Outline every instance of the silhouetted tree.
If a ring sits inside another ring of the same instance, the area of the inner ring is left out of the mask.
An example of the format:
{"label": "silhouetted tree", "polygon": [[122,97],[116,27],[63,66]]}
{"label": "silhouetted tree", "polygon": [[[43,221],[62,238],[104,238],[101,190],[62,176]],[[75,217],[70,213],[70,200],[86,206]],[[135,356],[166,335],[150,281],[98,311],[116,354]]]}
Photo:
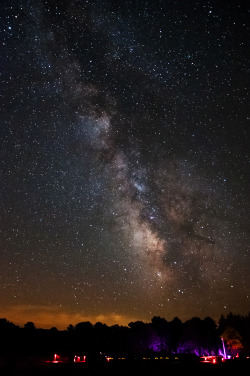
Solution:
{"label": "silhouetted tree", "polygon": [[71,324],[69,324],[67,328],[67,330],[70,334],[71,333],[74,331],[74,326]]}
{"label": "silhouetted tree", "polygon": [[20,330],[19,326],[18,326],[4,318],[3,318],[1,319],[0,320],[0,350],[1,354],[10,353],[18,351],[19,347],[21,346],[20,341]]}
{"label": "silhouetted tree", "polygon": [[219,335],[217,331],[215,322],[209,317],[202,320],[196,317],[190,320],[186,321],[183,325],[183,332],[180,341],[179,347],[179,351],[183,352],[192,353],[200,356],[205,355],[209,355],[218,353],[220,342]]}
{"label": "silhouetted tree", "polygon": [[94,337],[94,343],[95,351],[98,353],[110,353],[110,352],[112,348],[112,342],[113,342],[111,334],[111,329],[107,325],[100,322],[97,322],[94,326],[94,331],[93,329]]}
{"label": "silhouetted tree", "polygon": [[77,351],[84,352],[91,351],[93,350],[94,340],[94,331],[93,326],[88,320],[87,322],[83,322],[76,324],[75,329],[74,327],[76,346],[77,344]]}
{"label": "silhouetted tree", "polygon": [[[235,315],[231,312],[225,317],[222,314],[219,321],[218,330],[221,336],[224,338],[226,332],[226,338],[227,336],[229,341],[228,346],[229,349],[233,347],[238,347],[238,352],[244,352],[242,351],[249,352],[250,350],[250,312],[247,316]],[[233,336],[236,341],[233,346]],[[238,345],[235,344],[238,340]]]}
{"label": "silhouetted tree", "polygon": [[120,355],[124,354],[128,352],[130,347],[129,343],[130,337],[130,331],[128,327],[116,325],[114,325],[110,327],[110,332],[109,332],[111,340],[110,348],[113,354]]}
{"label": "silhouetted tree", "polygon": [[156,351],[162,351],[169,352],[170,346],[170,328],[169,324],[165,319],[158,316],[154,316],[152,319],[152,326],[154,330],[157,334],[157,336],[154,343],[153,348]]}
{"label": "silhouetted tree", "polygon": [[222,346],[220,335],[224,338],[226,345],[233,355],[237,352],[250,351],[250,313],[246,316],[236,315],[230,313],[226,316],[221,316],[218,326],[209,316],[202,320],[198,317],[190,319],[183,323],[176,317],[170,322],[158,316],[154,316],[149,324],[141,321],[131,322],[127,327],[118,325],[108,326],[100,322],[93,325],[89,322],[82,322],[75,325],[69,325],[67,330],[59,330],[54,327],[50,329],[37,329],[33,322],[27,322],[22,329],[4,318],[0,319],[0,354],[11,359],[20,356],[29,357],[27,356],[41,355],[52,358],[54,353],[69,355],[72,359],[75,354],[95,356],[101,352],[105,355],[117,356],[138,355],[152,355],[152,352],[164,353],[189,352],[201,355],[214,353],[218,355],[218,351]]}
{"label": "silhouetted tree", "polygon": [[152,344],[156,335],[156,333],[153,328],[151,324],[145,323],[141,321],[137,321],[135,322],[131,322],[129,325],[131,332],[131,347],[133,352],[138,354],[147,353],[151,350],[152,350]]}
{"label": "silhouetted tree", "polygon": [[33,331],[35,330],[35,326],[33,322],[27,322],[24,326],[25,331],[26,330]]}
{"label": "silhouetted tree", "polygon": [[170,322],[169,323],[170,339],[170,343],[169,348],[170,352],[176,353],[178,349],[178,346],[182,332],[183,328],[183,325],[181,321],[178,317],[176,317]]}
{"label": "silhouetted tree", "polygon": [[243,347],[242,342],[242,338],[240,334],[234,328],[228,327],[227,327],[222,334],[222,336],[224,340],[226,343],[227,348],[232,355],[236,355],[238,353],[242,351]]}

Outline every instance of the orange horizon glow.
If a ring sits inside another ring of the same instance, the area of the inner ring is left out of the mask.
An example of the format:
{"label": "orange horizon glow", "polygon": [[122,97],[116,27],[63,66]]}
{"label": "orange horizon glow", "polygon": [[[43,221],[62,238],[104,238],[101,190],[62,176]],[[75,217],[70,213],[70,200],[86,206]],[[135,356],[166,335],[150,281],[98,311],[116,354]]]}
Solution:
{"label": "orange horizon glow", "polygon": [[138,318],[112,313],[102,313],[94,315],[65,311],[61,307],[53,306],[33,306],[19,305],[10,307],[4,310],[0,308],[0,317],[6,319],[14,324],[22,327],[28,322],[33,322],[36,328],[51,329],[53,326],[60,330],[65,330],[70,324],[75,325],[81,322],[85,322],[89,321],[93,324],[100,322],[109,326],[115,325],[126,326],[131,322],[139,320]]}

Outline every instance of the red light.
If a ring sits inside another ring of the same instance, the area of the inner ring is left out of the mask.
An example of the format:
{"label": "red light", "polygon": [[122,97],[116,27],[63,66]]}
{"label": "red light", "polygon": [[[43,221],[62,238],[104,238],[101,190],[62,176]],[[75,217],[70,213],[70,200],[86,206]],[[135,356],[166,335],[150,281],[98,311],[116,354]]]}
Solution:
{"label": "red light", "polygon": [[108,362],[113,359],[112,357],[108,356],[106,358],[107,362]]}
{"label": "red light", "polygon": [[86,362],[86,356],[83,356],[81,360],[81,356],[79,356],[75,355],[74,360],[75,363],[79,363]]}
{"label": "red light", "polygon": [[213,364],[217,363],[217,357],[215,356],[203,356],[205,357],[201,357],[201,362],[209,363],[213,363]]}
{"label": "red light", "polygon": [[60,356],[56,354],[54,354],[54,361],[53,359],[52,363],[59,363],[60,361],[59,360]]}

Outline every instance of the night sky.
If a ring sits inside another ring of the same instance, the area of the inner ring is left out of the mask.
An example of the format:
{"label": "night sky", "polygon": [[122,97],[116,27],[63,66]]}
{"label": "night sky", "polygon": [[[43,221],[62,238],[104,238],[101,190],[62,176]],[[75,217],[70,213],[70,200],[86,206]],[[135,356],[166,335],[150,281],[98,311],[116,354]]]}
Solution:
{"label": "night sky", "polygon": [[0,316],[21,325],[32,320],[37,327],[52,327],[65,328],[70,324],[86,321],[124,325],[137,320],[148,322],[155,315],[171,320],[177,315],[182,321],[197,316],[201,318],[209,316],[216,320],[223,314],[234,313],[247,314],[250,310],[250,217],[249,213],[250,171],[249,167],[250,79],[250,5],[248,1],[208,0],[126,0],[56,0],[1,0],[0,121]]}

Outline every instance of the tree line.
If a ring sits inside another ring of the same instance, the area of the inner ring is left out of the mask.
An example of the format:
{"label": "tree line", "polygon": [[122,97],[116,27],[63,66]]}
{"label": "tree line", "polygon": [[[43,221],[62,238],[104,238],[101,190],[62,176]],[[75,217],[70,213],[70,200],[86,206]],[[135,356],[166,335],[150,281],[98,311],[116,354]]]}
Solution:
{"label": "tree line", "polygon": [[230,313],[226,316],[221,316],[217,325],[211,317],[203,319],[196,317],[183,322],[177,317],[170,321],[158,316],[153,317],[150,323],[140,321],[132,322],[127,326],[114,325],[110,326],[100,322],[93,324],[89,322],[81,322],[75,325],[69,325],[66,330],[59,330],[54,327],[50,329],[39,329],[31,322],[27,322],[22,328],[4,318],[0,319],[0,357],[9,354],[19,354],[19,356],[37,356],[50,357],[55,353],[70,356],[77,354],[83,354],[91,356],[98,356],[105,353],[109,356],[150,356],[154,354],[162,355],[173,354],[191,354],[199,356],[210,355],[217,355],[223,352],[222,337],[228,354],[233,355],[250,352],[250,313],[245,316]]}

